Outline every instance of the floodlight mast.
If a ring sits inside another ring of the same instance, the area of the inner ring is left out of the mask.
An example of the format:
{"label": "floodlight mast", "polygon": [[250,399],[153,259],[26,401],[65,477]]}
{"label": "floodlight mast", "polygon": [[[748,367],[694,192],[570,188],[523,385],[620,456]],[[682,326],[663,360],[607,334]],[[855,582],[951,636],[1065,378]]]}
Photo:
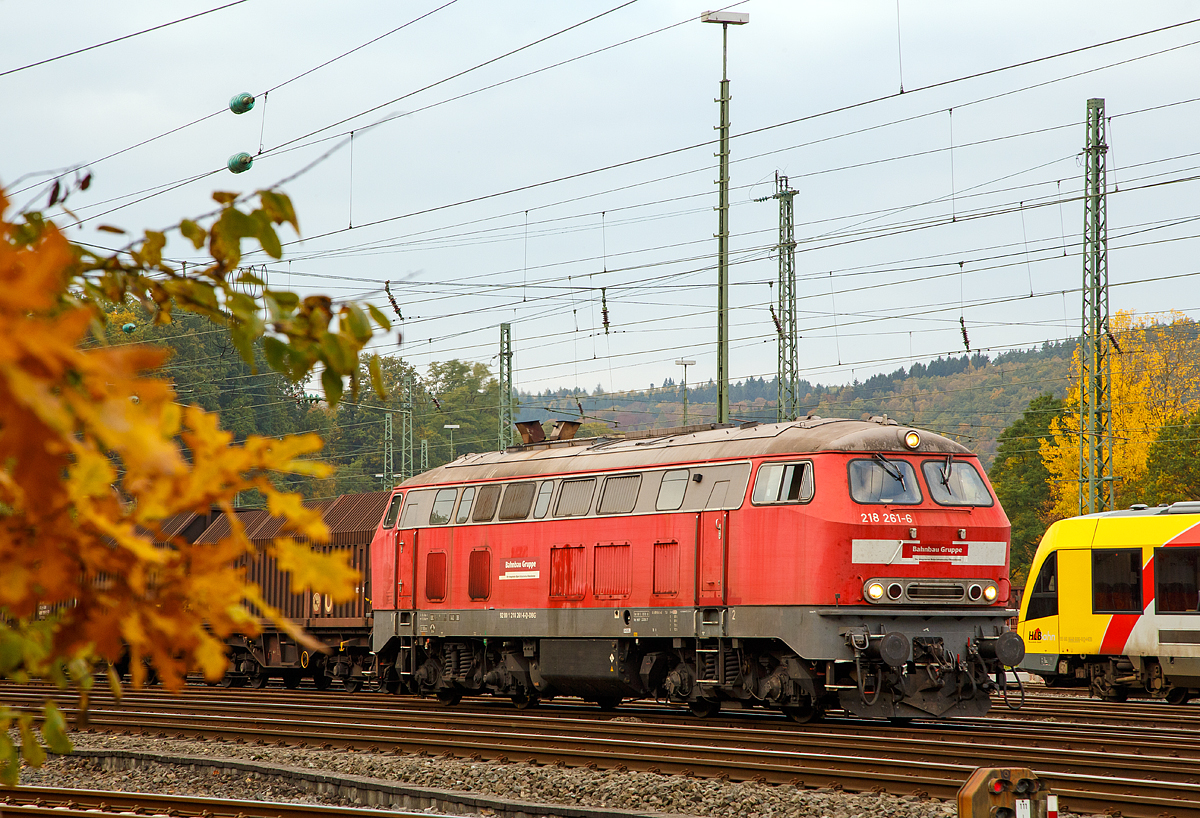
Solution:
{"label": "floodlight mast", "polygon": [[749,22],[749,14],[724,11],[706,11],[701,16],[701,22],[722,24],[723,33],[721,94],[718,100],[720,107],[719,169],[718,240],[718,254],[717,399],[717,423],[729,423],[728,364],[729,337],[728,328],[728,271],[729,237],[728,215],[729,207],[729,81],[727,77],[727,37],[729,25],[743,25]]}

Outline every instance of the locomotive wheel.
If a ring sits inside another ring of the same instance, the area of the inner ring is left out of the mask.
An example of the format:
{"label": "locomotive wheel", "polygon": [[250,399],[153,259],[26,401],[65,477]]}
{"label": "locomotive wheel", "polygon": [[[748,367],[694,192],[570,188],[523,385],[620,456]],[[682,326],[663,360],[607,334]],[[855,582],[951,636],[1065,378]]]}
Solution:
{"label": "locomotive wheel", "polygon": [[363,677],[347,677],[343,679],[342,684],[343,690],[348,693],[356,693],[362,690],[364,683]]}
{"label": "locomotive wheel", "polygon": [[326,675],[322,672],[313,676],[314,682],[317,689],[323,691],[329,689],[332,683],[332,678]]}
{"label": "locomotive wheel", "polygon": [[381,690],[389,694],[395,695],[399,692],[401,685],[401,680],[393,676],[390,676],[381,683]]}
{"label": "locomotive wheel", "polygon": [[461,701],[461,693],[451,690],[439,690],[436,695],[438,702],[445,706],[455,706]]}
{"label": "locomotive wheel", "polygon": [[721,702],[714,700],[703,699],[694,701],[688,703],[688,709],[693,716],[699,718],[708,718],[718,713],[721,707]]}
{"label": "locomotive wheel", "polygon": [[1165,699],[1169,704],[1176,705],[1182,705],[1187,703],[1191,697],[1191,691],[1189,688],[1175,687],[1168,691]]}
{"label": "locomotive wheel", "polygon": [[288,671],[283,674],[283,682],[286,688],[291,689],[295,689],[299,687],[301,680],[301,674],[297,671]]}
{"label": "locomotive wheel", "polygon": [[1123,687],[1115,687],[1101,695],[1102,700],[1109,702],[1125,702],[1128,697],[1128,690]]}
{"label": "locomotive wheel", "polygon": [[522,693],[514,695],[511,697],[514,704],[518,710],[524,710],[536,707],[539,702],[537,697]]}
{"label": "locomotive wheel", "polygon": [[783,707],[783,713],[792,721],[803,724],[819,721],[823,715],[823,710],[815,704],[810,703],[805,705]]}
{"label": "locomotive wheel", "polygon": [[221,688],[231,688],[236,686],[234,677],[227,674],[212,685]]}
{"label": "locomotive wheel", "polygon": [[596,700],[596,704],[601,710],[608,711],[616,710],[622,701],[620,697],[603,697]]}

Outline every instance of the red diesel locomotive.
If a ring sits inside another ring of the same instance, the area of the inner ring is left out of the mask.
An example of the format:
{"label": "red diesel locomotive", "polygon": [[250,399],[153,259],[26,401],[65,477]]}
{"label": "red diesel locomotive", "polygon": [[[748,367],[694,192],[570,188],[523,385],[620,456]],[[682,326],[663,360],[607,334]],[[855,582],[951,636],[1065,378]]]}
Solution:
{"label": "red diesel locomotive", "polygon": [[766,706],[804,722],[834,705],[859,716],[898,718],[982,715],[1025,651],[1021,638],[1007,630],[1009,524],[974,454],[946,437],[899,426],[886,416],[869,421],[813,418],[787,423],[657,430],[614,439],[569,439],[577,424],[562,424],[544,441],[540,424],[520,424],[527,443],[501,452],[470,454],[406,481],[394,490],[370,548],[373,670],[385,689],[434,696],[451,705],[464,695],[493,694],[510,697],[521,707],[559,695],[577,696],[610,708],[624,699],[651,697],[685,704],[700,717],[726,706]]}

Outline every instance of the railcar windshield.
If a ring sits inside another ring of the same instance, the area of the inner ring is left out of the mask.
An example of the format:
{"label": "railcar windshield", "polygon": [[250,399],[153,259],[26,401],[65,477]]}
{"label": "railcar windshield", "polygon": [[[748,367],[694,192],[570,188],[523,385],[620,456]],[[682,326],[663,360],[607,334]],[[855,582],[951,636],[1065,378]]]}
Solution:
{"label": "railcar windshield", "polygon": [[904,460],[887,458],[876,454],[872,459],[856,459],[849,462],[849,486],[852,499],[861,504],[918,504],[923,500],[912,463]]}
{"label": "railcar windshield", "polygon": [[954,459],[948,454],[943,460],[927,460],[922,463],[922,471],[934,501],[942,505],[984,507],[991,507],[995,502],[978,472],[970,462]]}

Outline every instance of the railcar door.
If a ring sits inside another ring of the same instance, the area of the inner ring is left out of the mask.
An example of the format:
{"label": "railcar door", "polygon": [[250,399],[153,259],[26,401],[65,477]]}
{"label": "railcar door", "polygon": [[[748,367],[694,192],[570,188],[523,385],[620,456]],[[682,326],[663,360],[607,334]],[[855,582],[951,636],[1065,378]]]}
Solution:
{"label": "railcar door", "polygon": [[728,481],[718,481],[713,486],[704,510],[698,515],[697,554],[697,604],[702,606],[711,605],[724,605],[726,597],[726,573],[729,513],[723,509],[729,484]]}

